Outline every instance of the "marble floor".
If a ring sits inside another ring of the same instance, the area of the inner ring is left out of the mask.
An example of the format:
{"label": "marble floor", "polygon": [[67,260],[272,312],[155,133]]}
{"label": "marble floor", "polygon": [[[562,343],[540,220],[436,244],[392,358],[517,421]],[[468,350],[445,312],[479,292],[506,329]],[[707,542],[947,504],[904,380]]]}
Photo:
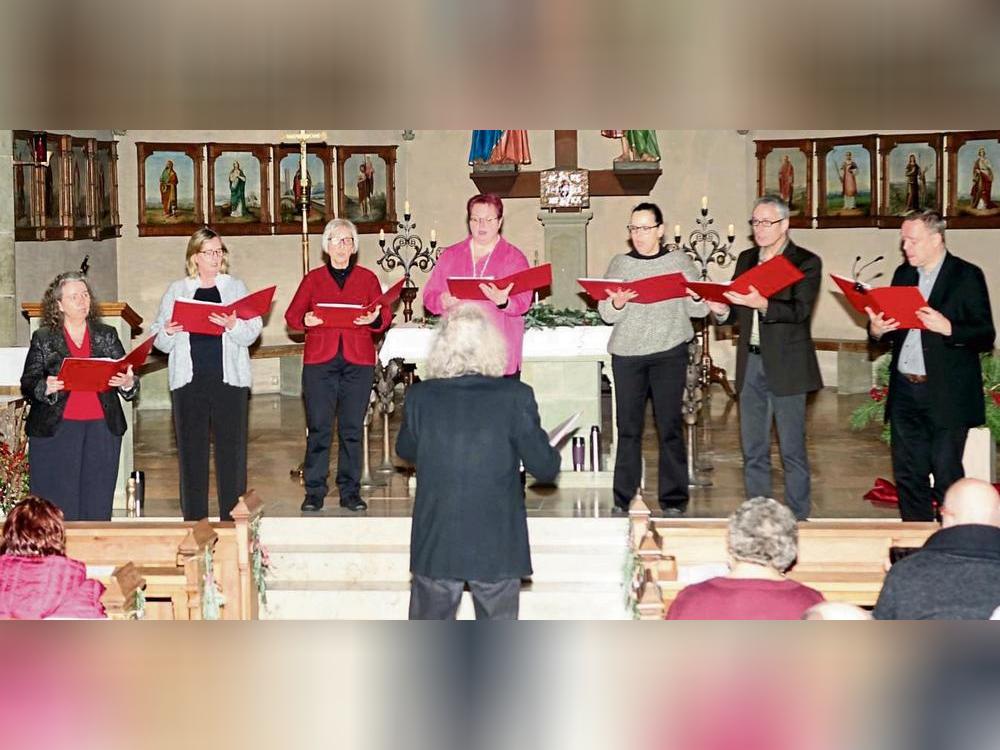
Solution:
{"label": "marble floor", "polygon": [[[811,396],[807,414],[808,446],[813,478],[813,518],[897,518],[895,507],[874,506],[861,498],[877,477],[892,477],[888,447],[879,441],[877,427],[857,434],[847,427],[850,412],[868,398],[866,394],[842,396],[830,388]],[[298,516],[303,494],[298,479],[289,472],[300,464],[304,449],[304,416],[300,398],[267,395],[252,397],[250,406],[249,487],[256,488],[264,500],[267,514],[274,516]],[[737,408],[717,385],[713,387],[707,430],[703,430],[699,441],[701,464],[713,468],[700,474],[711,481],[710,486],[692,488],[689,514],[693,517],[725,517],[743,500],[742,463],[739,448]],[[146,516],[179,516],[177,458],[170,410],[141,410],[136,416],[135,468],[146,471]],[[529,487],[526,494],[529,515],[561,517],[609,516],[612,505],[611,488]],[[374,475],[386,481],[383,487],[364,488],[362,495],[369,504],[369,516],[410,516],[413,501],[404,464],[396,457],[394,470]],[[643,449],[650,506],[656,508],[655,495],[657,460],[654,425],[649,411]],[[370,453],[373,467],[382,463],[382,433],[379,419],[372,428]],[[780,499],[784,491],[776,442],[772,447],[775,470],[775,495]],[[335,488],[320,516],[352,515],[338,506]],[[604,435],[610,434],[610,406],[606,395]],[[389,432],[394,441],[398,409]]]}

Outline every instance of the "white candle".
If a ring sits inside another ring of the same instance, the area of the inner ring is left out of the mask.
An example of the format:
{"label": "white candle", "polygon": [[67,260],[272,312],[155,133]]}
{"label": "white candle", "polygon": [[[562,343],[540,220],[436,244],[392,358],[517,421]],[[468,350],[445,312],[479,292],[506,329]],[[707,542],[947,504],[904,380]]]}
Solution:
{"label": "white candle", "polygon": [[385,238],[385,234],[383,229],[380,229],[379,234],[379,241],[380,243],[384,243]]}
{"label": "white candle", "polygon": [[674,227],[674,236],[675,238],[680,237],[681,232],[681,228],[680,224],[675,224]]}
{"label": "white candle", "polygon": [[731,237],[735,237],[735,228],[734,224],[730,223],[728,226],[728,236]]}
{"label": "white candle", "polygon": [[708,204],[708,200],[707,196],[702,196],[701,202],[701,206],[702,210],[707,210]]}
{"label": "white candle", "polygon": [[432,243],[436,241],[436,230],[432,229],[430,235],[430,239]]}
{"label": "white candle", "polygon": [[404,202],[404,214],[409,216],[410,212],[410,204],[408,200]]}

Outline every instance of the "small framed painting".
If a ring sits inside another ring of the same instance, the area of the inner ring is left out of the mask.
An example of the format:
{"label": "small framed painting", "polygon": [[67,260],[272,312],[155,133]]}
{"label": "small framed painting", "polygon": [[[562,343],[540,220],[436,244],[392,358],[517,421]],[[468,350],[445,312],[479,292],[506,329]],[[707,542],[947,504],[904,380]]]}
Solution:
{"label": "small framed painting", "polygon": [[1000,196],[995,185],[996,168],[1000,163],[1000,130],[951,133],[947,135],[949,166],[949,195],[947,212],[949,228],[991,228],[1000,227]]}
{"label": "small framed painting", "polygon": [[878,167],[875,135],[823,139],[815,140],[818,169],[819,194],[817,216],[817,227],[852,227],[873,226],[877,224],[878,210],[877,199]]}
{"label": "small framed painting", "polygon": [[[298,234],[302,231],[300,202],[302,198],[305,182],[302,177],[300,146],[289,144],[279,144],[274,147],[274,217],[277,234]],[[308,215],[307,220],[310,233],[321,233],[327,221],[333,218],[332,205],[332,158],[330,148],[325,144],[308,144],[307,148],[306,163]]]}
{"label": "small framed painting", "polygon": [[397,145],[387,146],[336,146],[338,216],[352,221],[357,227],[359,233],[376,233],[383,230],[394,234],[398,229],[395,201],[395,170]]}
{"label": "small framed painting", "polygon": [[907,213],[929,209],[942,212],[942,154],[943,136],[939,134],[908,134],[902,135],[880,136],[880,147],[882,163],[882,195],[879,227],[899,227]]}
{"label": "small framed painting", "polygon": [[263,144],[228,144],[208,143],[208,209],[210,226],[226,235],[243,234],[271,234],[269,170],[271,162],[270,146]]}
{"label": "small framed painting", "polygon": [[204,145],[198,144],[137,142],[139,219],[138,224],[138,236],[182,236],[191,234],[205,224],[203,205],[202,174],[204,159]]}
{"label": "small framed painting", "polygon": [[812,187],[814,142],[810,139],[792,140],[756,141],[756,154],[758,163],[757,190],[758,196],[770,196],[779,198],[789,206],[789,223],[790,227],[807,228],[811,227],[813,215]]}

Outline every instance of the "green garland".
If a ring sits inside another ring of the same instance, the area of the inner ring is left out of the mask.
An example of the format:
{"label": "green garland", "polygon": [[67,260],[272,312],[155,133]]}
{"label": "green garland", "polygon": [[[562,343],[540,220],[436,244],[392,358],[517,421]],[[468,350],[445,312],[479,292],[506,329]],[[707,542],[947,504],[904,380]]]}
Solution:
{"label": "green garland", "polygon": [[[597,310],[592,309],[554,308],[547,303],[541,302],[532,306],[524,316],[526,330],[562,327],[593,326],[600,326],[605,324]],[[414,318],[414,322],[425,326],[432,327],[438,323],[439,316],[427,313],[423,318]]]}
{"label": "green garland", "polygon": [[6,441],[0,441],[0,518],[4,518],[14,505],[30,492],[29,460],[27,454],[27,442],[18,450],[14,451]]}
{"label": "green garland", "polygon": [[[876,376],[876,384],[869,392],[870,400],[860,406],[852,412],[849,423],[852,430],[861,431],[873,423],[879,423],[883,425],[880,437],[886,443],[890,443],[890,426],[884,422],[886,397],[888,393],[890,357],[887,353],[877,361]],[[1000,442],[1000,357],[991,353],[981,355],[981,362],[983,378],[983,393],[985,409],[985,426],[989,429],[994,440]]]}
{"label": "green garland", "polygon": [[252,557],[252,573],[261,603],[265,606],[267,605],[267,589],[266,574],[271,566],[268,551],[260,541],[260,524],[261,516],[259,515],[250,524],[251,547]]}
{"label": "green garland", "polygon": [[140,587],[136,589],[131,607],[126,613],[127,619],[140,620],[145,618],[145,609],[146,599],[144,589]]}
{"label": "green garland", "polygon": [[214,554],[211,546],[206,546],[203,563],[204,567],[201,604],[202,608],[202,620],[219,620],[221,616],[221,607],[224,602],[224,598],[218,588],[214,576]]}

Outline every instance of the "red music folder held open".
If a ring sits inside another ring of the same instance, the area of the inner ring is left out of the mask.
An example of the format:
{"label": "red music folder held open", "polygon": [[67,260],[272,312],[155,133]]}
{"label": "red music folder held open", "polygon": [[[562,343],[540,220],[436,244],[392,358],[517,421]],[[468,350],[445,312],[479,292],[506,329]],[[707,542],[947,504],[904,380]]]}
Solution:
{"label": "red music folder held open", "polygon": [[237,317],[244,320],[266,315],[270,309],[276,286],[271,286],[227,304],[208,302],[190,299],[175,299],[171,320],[181,324],[185,332],[209,335],[222,335],[224,328],[211,322],[208,317],[213,314],[226,315],[235,312]]}
{"label": "red music folder held open", "polygon": [[927,302],[916,286],[889,286],[874,288],[846,277],[829,274],[854,309],[866,315],[865,307],[869,307],[877,314],[881,312],[886,319],[893,318],[898,322],[901,329],[926,329],[916,314],[916,309],[927,306]]}
{"label": "red music folder held open", "polygon": [[317,303],[313,313],[323,320],[322,327],[351,329],[359,327],[353,321],[358,317],[364,315],[379,305],[390,306],[398,300],[405,283],[405,277],[393,285],[381,295],[367,305],[348,303]]}
{"label": "red music folder held open", "polygon": [[491,277],[450,277],[447,281],[449,292],[456,298],[466,300],[488,300],[478,285],[486,283],[492,283],[500,290],[513,283],[510,295],[533,291],[550,286],[552,281],[551,264],[547,263],[538,266],[526,269],[499,279]]}
{"label": "red music folder held open", "polygon": [[57,377],[62,380],[67,391],[92,392],[103,392],[111,389],[107,382],[116,374],[125,372],[131,364],[134,374],[143,365],[153,346],[155,335],[149,337],[135,348],[127,355],[119,359],[99,358],[68,358],[64,359]]}
{"label": "red music folder held open", "polygon": [[766,298],[770,297],[804,278],[802,271],[781,254],[770,260],[751,268],[730,282],[686,282],[687,287],[706,300],[726,304],[732,304],[724,296],[724,292],[749,293],[749,286],[754,286],[760,294]]}
{"label": "red music folder held open", "polygon": [[679,272],[672,273],[628,281],[617,279],[605,279],[581,278],[576,280],[591,298],[597,301],[604,300],[612,293],[622,289],[629,289],[637,293],[637,297],[630,302],[642,304],[650,304],[686,296],[685,277]]}

